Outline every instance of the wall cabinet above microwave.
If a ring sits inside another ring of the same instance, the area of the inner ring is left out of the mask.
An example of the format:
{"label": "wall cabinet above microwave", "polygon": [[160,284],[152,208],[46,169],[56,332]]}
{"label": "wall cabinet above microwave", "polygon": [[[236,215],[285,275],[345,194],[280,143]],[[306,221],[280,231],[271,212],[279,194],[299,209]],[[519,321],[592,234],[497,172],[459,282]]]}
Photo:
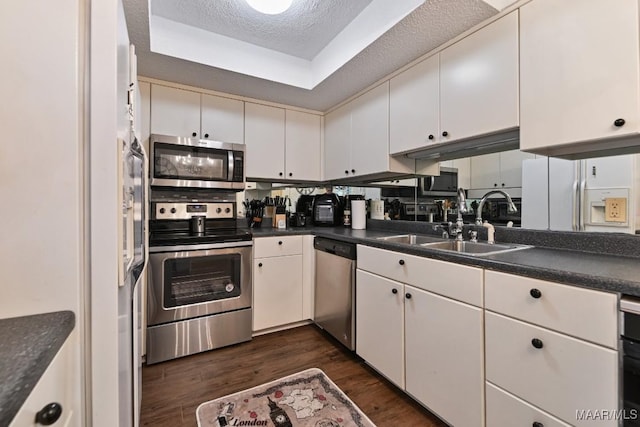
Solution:
{"label": "wall cabinet above microwave", "polygon": [[151,133],[201,139],[207,139],[224,142],[237,143],[244,143],[244,102],[239,100],[153,84],[151,91]]}

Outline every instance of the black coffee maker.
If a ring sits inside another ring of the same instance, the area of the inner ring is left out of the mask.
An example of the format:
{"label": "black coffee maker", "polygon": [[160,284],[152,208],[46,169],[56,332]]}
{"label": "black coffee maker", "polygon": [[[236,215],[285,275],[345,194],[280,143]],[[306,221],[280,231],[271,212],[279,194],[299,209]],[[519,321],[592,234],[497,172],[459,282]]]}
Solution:
{"label": "black coffee maker", "polygon": [[315,196],[311,195],[300,195],[296,203],[296,213],[302,214],[305,218],[305,223],[310,226],[311,223],[311,219],[313,215],[313,204]]}

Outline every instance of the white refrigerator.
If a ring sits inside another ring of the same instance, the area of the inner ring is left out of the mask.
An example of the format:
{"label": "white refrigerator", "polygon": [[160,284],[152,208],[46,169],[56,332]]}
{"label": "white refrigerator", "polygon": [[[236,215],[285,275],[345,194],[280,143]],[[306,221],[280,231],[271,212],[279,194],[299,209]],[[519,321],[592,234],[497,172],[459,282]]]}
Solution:
{"label": "white refrigerator", "polygon": [[558,231],[582,231],[635,233],[640,226],[640,156],[635,154],[579,160],[568,160],[553,158],[532,159],[523,161],[522,208],[522,227],[532,229],[548,229]]}

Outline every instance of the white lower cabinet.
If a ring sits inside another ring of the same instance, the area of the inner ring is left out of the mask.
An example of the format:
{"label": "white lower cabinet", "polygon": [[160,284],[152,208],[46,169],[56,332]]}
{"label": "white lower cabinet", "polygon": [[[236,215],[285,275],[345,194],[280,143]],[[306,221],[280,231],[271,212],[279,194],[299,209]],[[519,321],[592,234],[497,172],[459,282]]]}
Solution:
{"label": "white lower cabinet", "polygon": [[513,395],[501,389],[490,383],[487,383],[486,390],[486,425],[492,427],[534,426],[535,427],[570,427],[570,425],[533,406]]}
{"label": "white lower cabinet", "polygon": [[[579,420],[577,416],[577,411],[614,410],[618,408],[618,352],[565,335],[491,312],[485,314],[486,334],[486,380],[504,389],[535,406],[573,425],[580,426],[593,426],[593,420]],[[618,423],[613,420],[598,420],[598,426],[614,426]]]}
{"label": "white lower cabinet", "polygon": [[[482,287],[482,273],[480,269],[358,245],[358,268],[356,278],[356,352],[370,365],[448,423],[455,426],[484,426],[483,309],[443,295],[446,291],[462,300],[481,301]],[[451,278],[449,289],[442,292],[442,277]]]}
{"label": "white lower cabinet", "polygon": [[303,270],[304,259],[303,254],[303,236],[283,236],[281,237],[267,237],[254,239],[253,282],[253,330],[258,331],[301,321],[305,318],[303,312],[303,297],[305,293]]}

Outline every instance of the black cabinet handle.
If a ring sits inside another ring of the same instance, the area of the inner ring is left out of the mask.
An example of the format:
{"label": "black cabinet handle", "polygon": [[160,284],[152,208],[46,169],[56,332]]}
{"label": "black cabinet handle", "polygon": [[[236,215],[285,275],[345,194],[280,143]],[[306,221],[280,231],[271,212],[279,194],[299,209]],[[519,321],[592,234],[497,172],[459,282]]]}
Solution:
{"label": "black cabinet handle", "polygon": [[192,134],[192,137],[196,137],[197,135],[196,131],[195,133],[194,131]]}
{"label": "black cabinet handle", "polygon": [[263,265],[264,264],[260,263],[259,262],[258,267],[262,267]]}
{"label": "black cabinet handle", "polygon": [[500,185],[503,187],[505,187],[505,184],[503,183]]}
{"label": "black cabinet handle", "polygon": [[540,339],[536,338],[534,338],[531,340],[531,344],[537,349],[539,349],[543,348],[543,343]]}
{"label": "black cabinet handle", "polygon": [[209,134],[207,133],[205,133],[204,138],[209,138]]}
{"label": "black cabinet handle", "polygon": [[405,263],[405,261],[401,259],[400,261],[399,259],[399,264],[402,265],[406,264]]}
{"label": "black cabinet handle", "polygon": [[356,172],[355,169],[351,169],[351,172],[354,173]]}
{"label": "black cabinet handle", "polygon": [[534,299],[539,299],[542,295],[541,291],[540,290],[536,288],[532,288],[529,293],[530,293],[531,297],[536,298]]}
{"label": "black cabinet handle", "polygon": [[395,288],[393,288],[392,291],[393,294],[397,294],[398,292],[399,291]]}
{"label": "black cabinet handle", "polygon": [[429,134],[428,137],[429,140],[433,140],[434,139],[434,135],[433,134]]}
{"label": "black cabinet handle", "polygon": [[279,172],[279,176],[283,176],[283,172]]}
{"label": "black cabinet handle", "polygon": [[282,241],[278,241],[278,244],[281,245],[284,243]]}
{"label": "black cabinet handle", "polygon": [[533,422],[532,427],[544,427],[544,424],[536,421],[537,422]]}
{"label": "black cabinet handle", "polygon": [[35,420],[35,424],[47,425],[51,425],[55,423],[60,417],[62,413],[62,407],[59,403],[53,402],[43,407],[40,411],[36,413]]}
{"label": "black cabinet handle", "polygon": [[348,174],[350,172],[347,170],[345,170],[345,174]]}
{"label": "black cabinet handle", "polygon": [[448,136],[448,132],[447,131],[443,131],[442,134],[443,137],[447,137]]}
{"label": "black cabinet handle", "polygon": [[406,293],[405,296],[407,299],[411,299],[412,297],[413,296],[409,293]]}
{"label": "black cabinet handle", "polygon": [[494,187],[497,187],[497,183],[494,183]]}
{"label": "black cabinet handle", "polygon": [[293,174],[291,172],[287,175],[290,177],[292,177]]}
{"label": "black cabinet handle", "polygon": [[614,121],[614,126],[619,127],[621,127],[625,125],[626,121],[623,119],[621,118],[619,118]]}

